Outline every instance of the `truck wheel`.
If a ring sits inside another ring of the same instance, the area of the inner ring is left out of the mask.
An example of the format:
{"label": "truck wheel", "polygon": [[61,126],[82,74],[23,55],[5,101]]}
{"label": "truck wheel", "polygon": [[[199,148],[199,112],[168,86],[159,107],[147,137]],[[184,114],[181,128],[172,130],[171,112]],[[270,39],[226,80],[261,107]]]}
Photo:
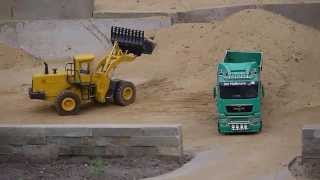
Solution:
{"label": "truck wheel", "polygon": [[263,128],[263,123],[261,119],[261,125],[259,129],[258,133],[261,133]]}
{"label": "truck wheel", "polygon": [[133,83],[132,82],[124,81],[120,81],[118,84],[117,88],[115,90],[115,104],[122,106],[126,106],[130,104],[134,103],[136,96],[136,89]]}
{"label": "truck wheel", "polygon": [[220,123],[218,121],[217,126],[218,133],[221,135],[224,135],[221,130],[220,127]]}
{"label": "truck wheel", "polygon": [[55,104],[56,110],[59,115],[74,115],[78,113],[80,108],[80,99],[78,95],[73,92],[69,90],[65,90],[67,91],[63,91],[60,95],[57,96]]}

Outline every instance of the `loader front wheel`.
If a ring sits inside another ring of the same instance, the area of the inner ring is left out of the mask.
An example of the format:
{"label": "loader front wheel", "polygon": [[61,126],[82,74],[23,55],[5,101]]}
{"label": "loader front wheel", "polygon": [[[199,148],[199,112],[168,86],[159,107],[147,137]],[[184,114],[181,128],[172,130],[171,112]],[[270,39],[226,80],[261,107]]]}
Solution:
{"label": "loader front wheel", "polygon": [[55,104],[56,110],[59,115],[74,115],[78,113],[79,112],[80,104],[80,99],[78,95],[71,91],[67,90],[65,91],[64,91],[59,95],[57,96]]}
{"label": "loader front wheel", "polygon": [[133,83],[126,81],[120,81],[116,89],[115,96],[115,103],[118,105],[122,106],[126,106],[130,104],[134,103],[136,96],[136,89]]}

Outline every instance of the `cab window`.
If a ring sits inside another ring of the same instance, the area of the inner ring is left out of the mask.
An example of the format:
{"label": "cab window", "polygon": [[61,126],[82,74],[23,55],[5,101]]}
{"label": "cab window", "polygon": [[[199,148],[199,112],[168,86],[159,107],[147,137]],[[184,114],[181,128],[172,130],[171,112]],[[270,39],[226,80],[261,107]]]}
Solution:
{"label": "cab window", "polygon": [[89,63],[81,63],[80,66],[80,73],[85,74],[89,74],[90,72],[89,67]]}

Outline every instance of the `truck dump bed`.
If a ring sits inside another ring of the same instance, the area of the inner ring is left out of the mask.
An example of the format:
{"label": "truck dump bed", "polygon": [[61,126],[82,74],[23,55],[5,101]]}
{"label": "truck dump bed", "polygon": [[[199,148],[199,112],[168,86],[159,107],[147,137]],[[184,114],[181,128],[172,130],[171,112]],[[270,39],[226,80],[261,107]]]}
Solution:
{"label": "truck dump bed", "polygon": [[260,67],[262,66],[262,57],[263,53],[261,52],[255,52],[239,51],[235,51],[227,50],[224,60],[224,63],[241,63],[256,62],[257,66]]}

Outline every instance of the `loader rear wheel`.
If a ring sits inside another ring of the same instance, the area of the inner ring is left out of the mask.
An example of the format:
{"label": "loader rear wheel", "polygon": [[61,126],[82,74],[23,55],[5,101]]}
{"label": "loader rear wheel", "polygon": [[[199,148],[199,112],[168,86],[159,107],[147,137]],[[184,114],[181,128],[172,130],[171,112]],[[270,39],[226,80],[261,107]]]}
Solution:
{"label": "loader rear wheel", "polygon": [[133,83],[126,81],[120,81],[115,91],[115,103],[118,105],[122,106],[126,106],[130,104],[134,103],[136,96],[136,89]]}
{"label": "loader rear wheel", "polygon": [[71,91],[67,90],[65,91],[63,91],[56,99],[55,105],[57,113],[60,115],[74,115],[78,113],[79,112],[80,104],[80,99],[78,95]]}

